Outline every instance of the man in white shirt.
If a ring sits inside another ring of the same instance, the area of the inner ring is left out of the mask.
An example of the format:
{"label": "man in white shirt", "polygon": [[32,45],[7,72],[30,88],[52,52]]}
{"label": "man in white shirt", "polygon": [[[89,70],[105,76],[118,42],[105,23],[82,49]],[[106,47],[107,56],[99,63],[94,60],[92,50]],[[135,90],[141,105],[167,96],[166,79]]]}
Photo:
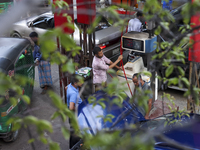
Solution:
{"label": "man in white shirt", "polygon": [[136,18],[130,20],[128,26],[128,32],[133,31],[141,32],[142,28],[142,24],[140,20],[143,16],[143,13],[139,11],[138,11],[136,15]]}

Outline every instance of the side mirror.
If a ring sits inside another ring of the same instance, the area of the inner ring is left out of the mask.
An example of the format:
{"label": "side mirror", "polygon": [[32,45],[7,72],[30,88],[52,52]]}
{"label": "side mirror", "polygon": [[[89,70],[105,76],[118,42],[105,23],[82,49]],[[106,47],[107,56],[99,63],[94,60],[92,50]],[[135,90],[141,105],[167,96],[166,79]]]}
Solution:
{"label": "side mirror", "polygon": [[29,28],[33,26],[33,22],[28,22],[27,25]]}

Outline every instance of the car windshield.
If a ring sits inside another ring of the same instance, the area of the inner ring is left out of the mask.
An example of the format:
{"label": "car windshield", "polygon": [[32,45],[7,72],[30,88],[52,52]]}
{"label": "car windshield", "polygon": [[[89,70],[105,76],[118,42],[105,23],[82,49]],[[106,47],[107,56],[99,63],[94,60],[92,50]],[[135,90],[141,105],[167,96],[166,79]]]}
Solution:
{"label": "car windshield", "polygon": [[157,127],[164,126],[165,123],[167,118],[169,118],[173,117],[173,115],[171,112],[170,114],[166,114],[166,115],[150,120],[145,121],[147,122],[142,122],[140,127],[144,129],[153,130],[157,128]]}
{"label": "car windshield", "polygon": [[[42,16],[40,17],[33,22],[33,26],[36,27],[44,29],[53,29],[55,26],[54,21],[54,17],[52,16]],[[95,31],[97,31],[110,27],[111,25],[107,20],[105,17],[102,17],[100,21],[96,27],[95,26]],[[74,22],[78,25],[77,19],[74,19]]]}

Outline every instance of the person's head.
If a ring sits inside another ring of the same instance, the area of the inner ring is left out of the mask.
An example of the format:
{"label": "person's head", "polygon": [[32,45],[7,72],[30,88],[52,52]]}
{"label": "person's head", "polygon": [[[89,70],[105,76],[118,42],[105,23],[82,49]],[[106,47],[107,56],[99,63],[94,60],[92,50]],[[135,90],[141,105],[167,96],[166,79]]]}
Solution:
{"label": "person's head", "polygon": [[38,40],[38,34],[35,32],[31,32],[29,35],[29,36],[34,43],[37,44]]}
{"label": "person's head", "polygon": [[138,87],[139,86],[139,82],[143,81],[142,80],[142,78],[140,74],[136,73],[134,74],[133,75],[132,80],[134,84],[134,85]]}
{"label": "person's head", "polygon": [[143,13],[140,11],[138,11],[136,15],[138,19],[141,19],[143,17]]}
{"label": "person's head", "polygon": [[101,58],[103,57],[103,53],[100,47],[96,47],[93,49],[93,53],[96,57]]}
{"label": "person's head", "polygon": [[82,86],[83,83],[81,82],[78,75],[72,75],[71,78],[71,84],[77,88]]}

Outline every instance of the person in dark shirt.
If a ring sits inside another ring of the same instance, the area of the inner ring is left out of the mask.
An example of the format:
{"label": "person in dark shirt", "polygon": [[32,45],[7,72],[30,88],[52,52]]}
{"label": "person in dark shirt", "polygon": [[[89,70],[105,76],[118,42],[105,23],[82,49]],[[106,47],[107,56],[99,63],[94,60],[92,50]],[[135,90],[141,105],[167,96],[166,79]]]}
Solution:
{"label": "person in dark shirt", "polygon": [[[152,89],[151,88],[148,84],[148,83],[143,80],[142,79],[141,75],[140,75],[137,73],[133,75],[132,80],[135,86],[135,90],[134,94],[135,94],[139,93],[137,88],[139,88],[143,91],[149,90],[152,92],[146,96],[150,97],[149,98],[148,103],[148,109],[146,113],[145,112],[144,108],[143,107],[139,107],[140,112],[145,116],[145,119],[149,119],[149,114],[153,107],[152,99],[153,99]],[[137,103],[137,100],[136,101]]]}
{"label": "person in dark shirt", "polygon": [[34,48],[33,56],[34,60],[34,61],[38,67],[39,79],[41,89],[42,88],[44,88],[41,94],[45,94],[48,87],[52,85],[51,69],[50,62],[43,60],[42,55],[42,53],[40,51],[40,47],[38,45],[38,34],[35,32],[31,32],[29,36],[34,43],[35,43]]}

